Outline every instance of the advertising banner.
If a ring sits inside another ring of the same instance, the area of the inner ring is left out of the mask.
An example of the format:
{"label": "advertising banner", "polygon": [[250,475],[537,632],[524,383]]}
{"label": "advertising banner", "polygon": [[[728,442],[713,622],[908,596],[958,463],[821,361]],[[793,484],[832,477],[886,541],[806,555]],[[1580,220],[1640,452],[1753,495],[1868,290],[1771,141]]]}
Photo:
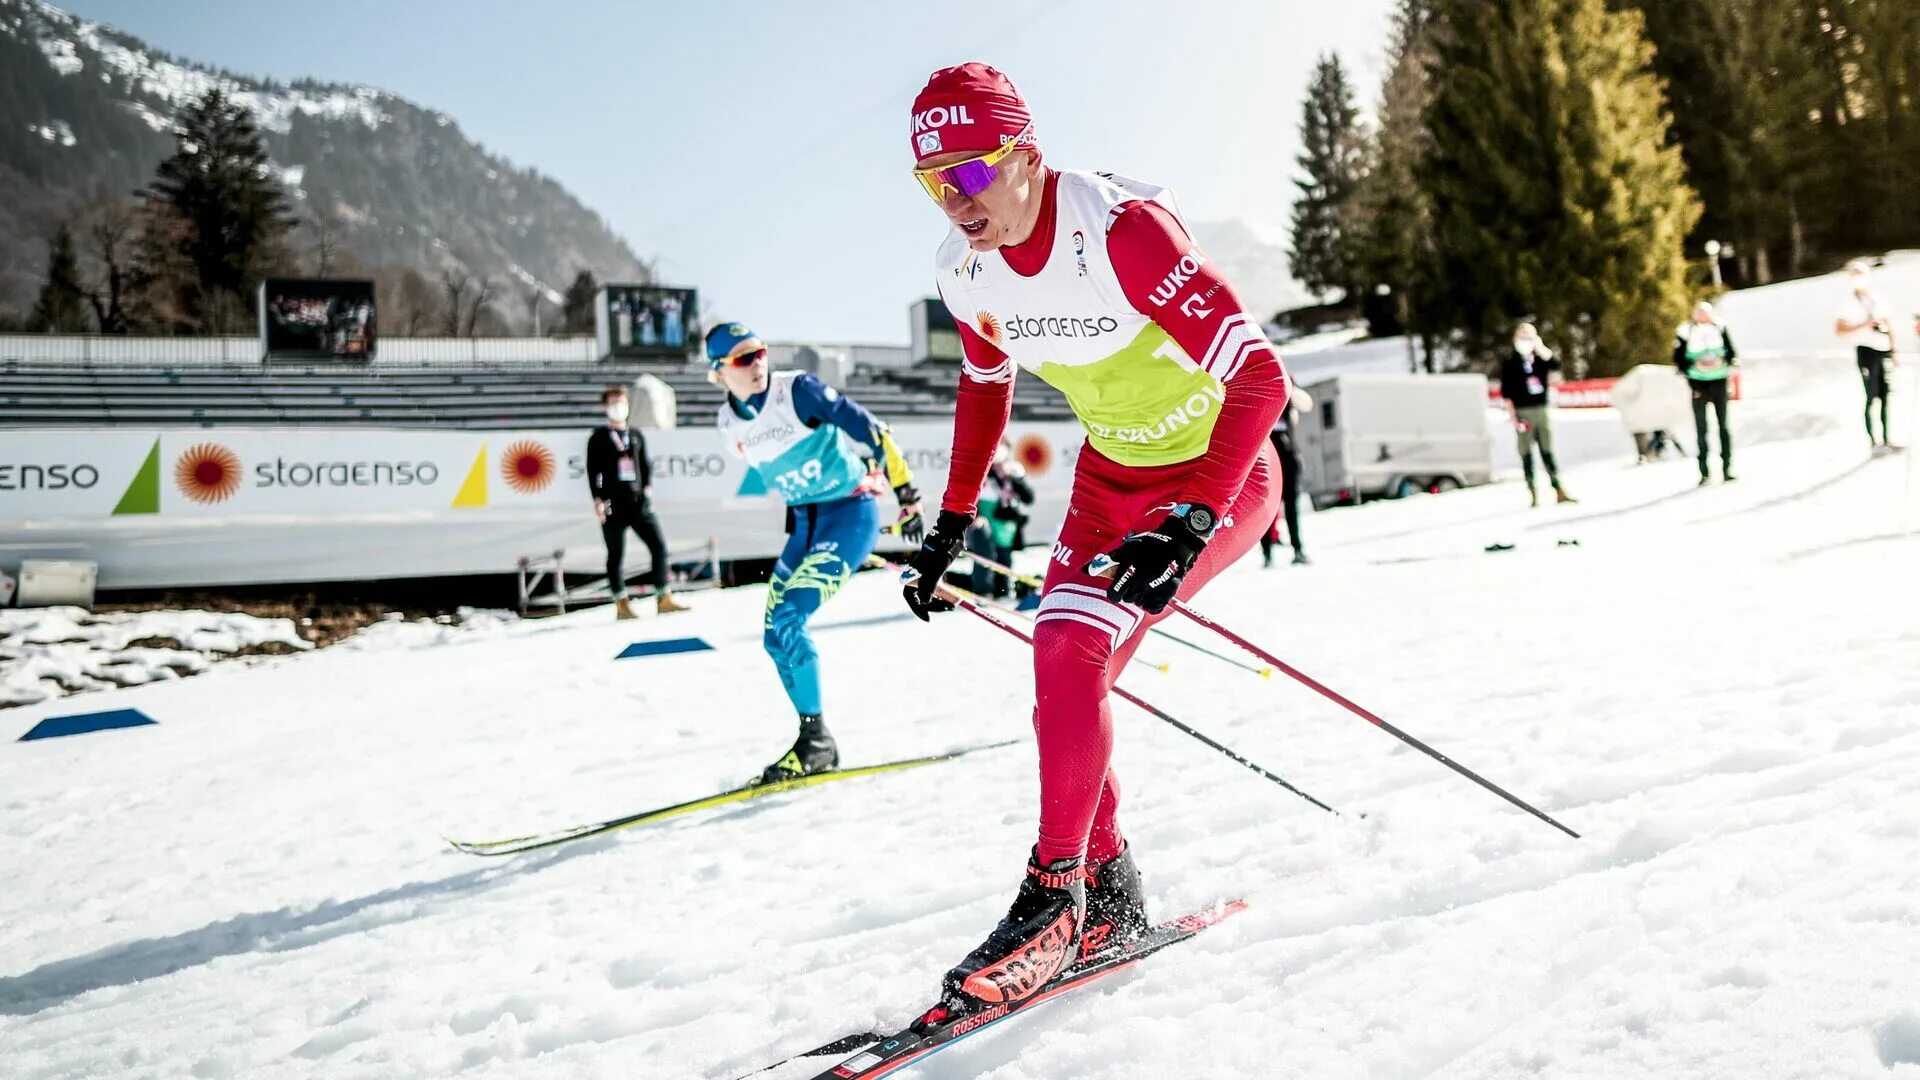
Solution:
{"label": "advertising banner", "polygon": [[[586,430],[452,431],[304,427],[137,430],[0,430],[0,561],[45,556],[95,559],[105,588],[505,572],[517,556],[566,549],[570,566],[591,568],[603,557],[585,478]],[[725,559],[771,558],[783,544],[781,503],[710,428],[646,431],[655,507],[676,543],[715,537]],[[1038,541],[1058,530],[1083,435],[1076,423],[1011,424],[1007,435],[1037,494],[1029,535]],[[945,489],[951,426],[945,420],[897,425],[893,430],[932,515]]]}

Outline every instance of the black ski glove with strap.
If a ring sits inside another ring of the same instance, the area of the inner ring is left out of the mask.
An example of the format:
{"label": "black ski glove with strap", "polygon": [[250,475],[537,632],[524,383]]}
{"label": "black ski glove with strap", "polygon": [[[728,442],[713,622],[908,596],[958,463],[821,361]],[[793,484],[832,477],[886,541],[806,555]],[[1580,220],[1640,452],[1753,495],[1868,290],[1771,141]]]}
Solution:
{"label": "black ski glove with strap", "polygon": [[1149,613],[1161,613],[1175,597],[1186,573],[1190,570],[1215,530],[1217,518],[1211,508],[1190,503],[1176,505],[1171,513],[1150,531],[1131,534],[1113,551],[1097,556],[1086,565],[1086,572],[1111,579],[1106,596],[1115,603],[1136,604]]}
{"label": "black ski glove with strap", "polygon": [[949,611],[954,607],[952,601],[937,596],[937,591],[949,566],[964,548],[965,533],[973,521],[973,516],[942,509],[937,517],[934,529],[928,533],[922,546],[908,561],[906,569],[902,573],[903,593],[908,606],[921,621],[928,621],[929,613]]}

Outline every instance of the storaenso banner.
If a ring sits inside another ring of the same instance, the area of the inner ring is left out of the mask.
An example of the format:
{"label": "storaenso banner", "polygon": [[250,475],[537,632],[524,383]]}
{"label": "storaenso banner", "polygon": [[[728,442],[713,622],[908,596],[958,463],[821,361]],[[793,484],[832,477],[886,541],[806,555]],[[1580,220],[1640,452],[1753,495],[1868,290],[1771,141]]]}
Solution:
{"label": "storaenso banner", "polygon": [[319,360],[372,361],[377,348],[378,324],[374,284],[371,280],[270,278],[263,280],[258,296],[258,316],[264,357],[268,360]]}
{"label": "storaenso banner", "polygon": [[[568,571],[597,573],[605,554],[583,475],[587,428],[496,431],[215,427],[195,429],[0,430],[0,549],[13,558],[88,558],[100,563],[102,588],[142,588],[509,572],[519,557],[563,550]],[[648,431],[654,502],[676,552],[712,541],[726,560],[772,557],[785,542],[781,504],[708,427]],[[1014,423],[1008,436],[1037,493],[1032,536],[1042,542],[1062,518],[1084,432],[1072,422]],[[951,423],[908,421],[893,430],[923,492],[944,490]],[[882,495],[883,516],[892,514],[891,498]]]}
{"label": "storaenso banner", "polygon": [[683,358],[697,343],[697,290],[649,285],[607,285],[596,296],[595,319],[600,355],[604,358]]}

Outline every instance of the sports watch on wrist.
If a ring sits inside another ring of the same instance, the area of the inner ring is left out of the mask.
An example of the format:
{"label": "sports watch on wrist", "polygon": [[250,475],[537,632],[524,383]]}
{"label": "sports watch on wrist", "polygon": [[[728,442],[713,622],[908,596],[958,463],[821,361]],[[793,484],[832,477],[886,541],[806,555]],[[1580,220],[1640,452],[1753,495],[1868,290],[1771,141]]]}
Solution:
{"label": "sports watch on wrist", "polygon": [[1216,515],[1209,507],[1195,503],[1182,503],[1174,506],[1169,516],[1179,521],[1191,536],[1203,542],[1210,539],[1217,527]]}

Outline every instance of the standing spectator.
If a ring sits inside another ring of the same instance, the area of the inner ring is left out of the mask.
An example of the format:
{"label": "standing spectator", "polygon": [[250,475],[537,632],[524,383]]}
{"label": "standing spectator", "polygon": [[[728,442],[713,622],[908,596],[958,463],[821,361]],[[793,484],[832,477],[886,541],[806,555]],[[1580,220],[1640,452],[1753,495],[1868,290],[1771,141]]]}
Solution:
{"label": "standing spectator", "polygon": [[1707,410],[1712,407],[1718,430],[1723,483],[1736,480],[1731,470],[1732,443],[1727,421],[1729,392],[1728,381],[1737,364],[1737,352],[1727,327],[1717,320],[1711,303],[1703,300],[1695,305],[1689,320],[1678,327],[1673,350],[1674,363],[1686,377],[1691,394],[1700,485],[1709,484],[1709,453],[1707,437]]}
{"label": "standing spectator", "polygon": [[1558,503],[1576,502],[1565,490],[1559,480],[1554,456],[1549,397],[1549,377],[1561,367],[1560,360],[1545,347],[1534,324],[1522,323],[1516,328],[1512,349],[1501,369],[1500,384],[1517,436],[1517,446],[1532,506],[1539,505],[1533,454],[1536,445]]}
{"label": "standing spectator", "polygon": [[[1004,437],[998,446],[979,496],[974,530],[969,533],[968,548],[1002,565],[1011,565],[1019,533],[1031,515],[1028,509],[1034,501],[1034,492],[1026,477],[1024,466],[1014,459],[1012,443]],[[1006,599],[1012,591],[1008,576],[976,563],[972,575],[972,590],[978,594]]]}
{"label": "standing spectator", "polygon": [[1292,565],[1306,565],[1310,562],[1304,551],[1297,506],[1301,465],[1295,440],[1295,425],[1300,414],[1313,409],[1312,399],[1296,385],[1289,382],[1287,401],[1270,433],[1270,440],[1278,455],[1282,476],[1281,510],[1261,538],[1263,564],[1267,569],[1273,566],[1273,551],[1279,542],[1278,530],[1283,519],[1293,551]]}
{"label": "standing spectator", "polygon": [[638,535],[649,551],[651,563],[647,580],[655,592],[657,613],[664,614],[687,610],[687,606],[676,601],[668,589],[668,556],[662,531],[651,506],[650,469],[643,436],[627,427],[630,405],[628,392],[623,386],[609,386],[600,395],[609,422],[591,433],[587,446],[587,479],[606,546],[608,587],[614,599],[618,620],[635,618],[628,598],[623,565],[626,532],[630,529]]}
{"label": "standing spectator", "polygon": [[[1864,261],[1856,260],[1848,264],[1847,271],[1852,290],[1851,298],[1838,315],[1835,325],[1836,334],[1853,342],[1865,396],[1865,423],[1874,454],[1890,452],[1889,412],[1890,378],[1893,366],[1894,344],[1889,311],[1871,287],[1871,272]],[[1880,434],[1876,441],[1873,428],[1873,409],[1877,400],[1880,413]]]}

